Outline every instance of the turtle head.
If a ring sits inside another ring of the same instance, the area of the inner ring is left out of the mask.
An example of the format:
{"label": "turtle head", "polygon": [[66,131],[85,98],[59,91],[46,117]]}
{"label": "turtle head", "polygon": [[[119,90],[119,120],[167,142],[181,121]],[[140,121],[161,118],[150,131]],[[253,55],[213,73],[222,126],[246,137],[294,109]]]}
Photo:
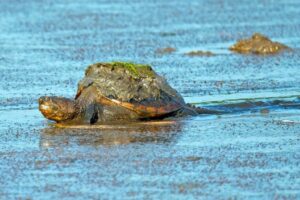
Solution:
{"label": "turtle head", "polygon": [[75,102],[72,100],[67,98],[52,96],[44,96],[39,98],[39,109],[41,112],[47,119],[57,121],[55,122],[60,122],[72,119],[74,118],[76,113]]}

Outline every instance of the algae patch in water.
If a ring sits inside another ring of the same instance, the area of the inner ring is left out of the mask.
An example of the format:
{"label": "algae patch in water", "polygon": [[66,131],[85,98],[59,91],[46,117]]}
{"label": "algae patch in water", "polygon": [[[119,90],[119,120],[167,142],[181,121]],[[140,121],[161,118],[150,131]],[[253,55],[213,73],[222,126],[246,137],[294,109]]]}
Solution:
{"label": "algae patch in water", "polygon": [[160,48],[156,50],[156,53],[159,54],[170,54],[176,51],[176,48],[170,47],[166,47],[164,48]]}
{"label": "algae patch in water", "polygon": [[185,53],[185,55],[193,57],[198,56],[214,56],[215,54],[209,51],[206,51],[198,50],[196,51],[191,51],[187,53]]}

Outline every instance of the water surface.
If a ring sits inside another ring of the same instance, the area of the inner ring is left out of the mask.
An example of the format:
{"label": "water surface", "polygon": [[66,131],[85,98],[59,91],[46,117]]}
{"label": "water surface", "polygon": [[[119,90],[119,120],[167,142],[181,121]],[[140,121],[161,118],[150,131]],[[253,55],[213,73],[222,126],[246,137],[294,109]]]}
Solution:
{"label": "water surface", "polygon": [[[124,125],[113,128],[75,129],[56,129],[37,111],[37,98],[42,95],[58,95],[73,97],[77,88],[77,83],[83,76],[86,66],[94,62],[120,60],[151,64],[157,72],[165,76],[171,85],[181,93],[187,102],[208,105],[218,102],[236,102],[249,99],[255,100],[298,97],[300,87],[300,17],[299,2],[290,0],[280,1],[226,1],[212,0],[169,1],[165,0],[135,1],[120,0],[116,1],[65,1],[13,0],[0,2],[0,95],[0,199],[30,198],[35,199],[88,199],[193,199],[197,198],[208,199],[248,198],[273,199],[300,199],[300,122],[299,107],[272,109],[267,112],[238,112],[220,116],[210,115],[193,117],[177,120],[172,124],[150,125]],[[245,56],[229,52],[227,48],[238,39],[251,36],[253,32],[260,32],[291,47],[295,50],[274,56]],[[213,51],[217,56],[205,57],[188,57],[183,54],[193,50]],[[156,49],[174,46],[178,50],[171,54],[157,54]]]}

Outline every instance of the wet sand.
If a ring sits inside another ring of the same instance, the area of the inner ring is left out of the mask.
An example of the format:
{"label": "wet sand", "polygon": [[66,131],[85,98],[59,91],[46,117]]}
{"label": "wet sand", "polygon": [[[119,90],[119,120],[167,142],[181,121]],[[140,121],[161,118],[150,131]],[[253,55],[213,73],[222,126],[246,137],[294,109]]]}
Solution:
{"label": "wet sand", "polygon": [[[300,147],[299,143],[300,123],[299,109],[271,109],[267,112],[244,112],[218,116],[210,115],[185,118],[169,124],[139,125],[124,125],[113,128],[100,127],[91,129],[80,128],[66,129],[56,128],[37,111],[37,98],[43,95],[60,95],[73,98],[77,88],[77,83],[83,76],[86,66],[95,62],[120,60],[151,64],[156,71],[165,76],[171,85],[178,90],[189,103],[197,102],[198,107],[215,102],[233,101],[241,99],[298,96],[300,89],[300,16],[299,3],[295,1],[201,1],[132,1],[102,2],[92,1],[88,4],[78,0],[66,2],[27,0],[0,1],[0,72],[0,199],[28,198],[33,199],[88,199],[194,199],[198,198],[209,199],[247,198],[260,199],[300,199]],[[251,36],[255,32],[260,32],[277,41],[285,44],[295,50],[272,56],[238,55],[228,50],[237,40]],[[208,57],[189,57],[184,53],[197,50],[210,51],[216,55]],[[176,51],[166,54],[158,54],[156,50],[172,46]]]}

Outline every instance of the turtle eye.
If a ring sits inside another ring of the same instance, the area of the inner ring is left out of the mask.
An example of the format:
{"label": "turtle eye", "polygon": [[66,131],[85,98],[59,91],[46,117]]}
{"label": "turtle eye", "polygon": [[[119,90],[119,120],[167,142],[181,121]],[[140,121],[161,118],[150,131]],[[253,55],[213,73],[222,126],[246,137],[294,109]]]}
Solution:
{"label": "turtle eye", "polygon": [[39,104],[42,104],[44,101],[42,97],[41,96],[38,100]]}
{"label": "turtle eye", "polygon": [[40,104],[44,103],[48,101],[49,101],[49,97],[45,96],[41,96],[43,97],[40,97],[38,101],[39,101]]}

